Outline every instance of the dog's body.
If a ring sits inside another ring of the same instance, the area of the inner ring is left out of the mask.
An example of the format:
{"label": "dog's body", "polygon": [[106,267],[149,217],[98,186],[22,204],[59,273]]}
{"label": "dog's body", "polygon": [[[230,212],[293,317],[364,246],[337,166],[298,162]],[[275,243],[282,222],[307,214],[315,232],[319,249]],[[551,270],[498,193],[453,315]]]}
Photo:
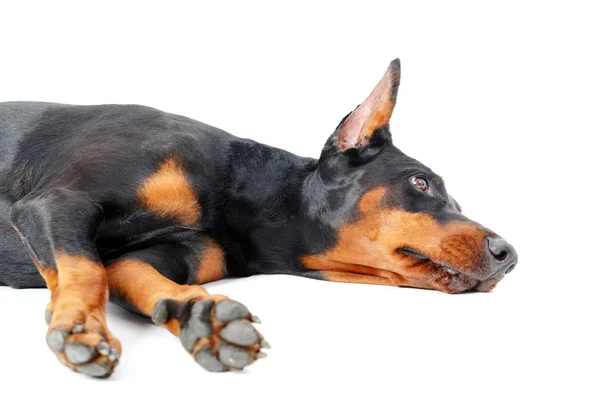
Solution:
{"label": "dog's body", "polygon": [[[316,168],[317,160],[297,157],[285,151],[235,137],[221,130],[190,119],[135,105],[72,106],[42,103],[5,103],[0,105],[3,159],[2,164],[2,190],[4,194],[1,231],[9,243],[1,248],[0,281],[14,287],[46,286],[8,220],[8,211],[14,203],[56,186],[81,193],[103,208],[102,220],[98,222],[96,240],[98,254],[105,266],[126,254],[160,246],[169,261],[153,264],[162,274],[179,283],[198,283],[195,275],[209,273],[218,279],[226,275],[243,276],[260,273],[304,273],[295,259],[310,248],[322,250],[332,243],[326,241],[321,244],[306,239],[319,230],[326,239],[327,226],[295,217],[300,211],[304,196],[302,184]],[[169,191],[183,188],[165,188],[148,194],[145,207],[139,207],[140,186],[158,171],[163,171],[172,181],[184,177],[185,185],[194,193],[177,193],[174,199],[161,199]],[[197,270],[199,260],[215,241],[226,256],[222,268],[206,272]]]}
{"label": "dog's body", "polygon": [[399,63],[394,61],[373,93],[363,104],[346,117],[329,139],[319,159],[301,158],[282,150],[237,137],[191,119],[136,105],[72,106],[44,103],[0,103],[0,283],[15,287],[48,287],[53,295],[47,311],[48,344],[66,366],[93,376],[109,376],[120,353],[120,343],[109,334],[103,315],[110,287],[111,300],[148,317],[180,337],[184,346],[205,369],[216,371],[242,368],[263,355],[260,349],[268,345],[249,322],[256,320],[242,304],[208,293],[198,285],[228,276],[245,276],[262,273],[291,274],[327,280],[431,288],[452,292],[490,290],[516,263],[516,252],[503,239],[464,217],[436,174],[392,145],[388,124],[394,106],[399,78]]}

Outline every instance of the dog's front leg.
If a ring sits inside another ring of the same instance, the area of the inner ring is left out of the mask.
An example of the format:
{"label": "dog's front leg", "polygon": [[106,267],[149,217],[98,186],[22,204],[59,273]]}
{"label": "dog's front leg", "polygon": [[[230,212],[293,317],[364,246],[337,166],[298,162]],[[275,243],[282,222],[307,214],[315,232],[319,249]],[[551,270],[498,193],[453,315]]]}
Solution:
{"label": "dog's front leg", "polygon": [[105,270],[97,254],[94,239],[96,225],[101,215],[101,209],[82,194],[64,188],[54,188],[34,195],[28,196],[14,204],[11,210],[11,222],[21,237],[31,257],[52,293],[50,303],[46,311],[46,319],[49,326],[46,339],[48,345],[63,364],[77,371],[96,377],[106,377],[112,373],[120,355],[121,345],[108,331],[105,318],[105,311],[108,298],[108,288]]}
{"label": "dog's front leg", "polygon": [[269,346],[260,333],[252,326],[251,322],[260,322],[256,317],[252,316],[245,306],[222,295],[211,295],[199,285],[180,285],[164,276],[140,256],[130,255],[111,263],[107,268],[107,272],[111,295],[125,301],[131,307],[152,318],[153,322],[166,328],[180,339],[184,347],[204,369],[215,372],[241,369],[252,363],[257,359],[266,356],[260,350]]}

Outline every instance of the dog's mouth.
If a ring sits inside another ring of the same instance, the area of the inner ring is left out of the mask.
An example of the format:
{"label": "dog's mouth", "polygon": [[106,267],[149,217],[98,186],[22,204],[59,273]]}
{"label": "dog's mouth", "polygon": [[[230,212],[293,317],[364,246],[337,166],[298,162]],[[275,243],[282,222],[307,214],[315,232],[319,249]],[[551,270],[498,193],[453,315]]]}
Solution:
{"label": "dog's mouth", "polygon": [[422,253],[411,248],[402,247],[395,250],[399,254],[413,259],[416,261],[408,268],[420,274],[432,288],[450,293],[459,293],[472,290],[481,282],[479,280],[460,271],[445,263],[435,262]]}

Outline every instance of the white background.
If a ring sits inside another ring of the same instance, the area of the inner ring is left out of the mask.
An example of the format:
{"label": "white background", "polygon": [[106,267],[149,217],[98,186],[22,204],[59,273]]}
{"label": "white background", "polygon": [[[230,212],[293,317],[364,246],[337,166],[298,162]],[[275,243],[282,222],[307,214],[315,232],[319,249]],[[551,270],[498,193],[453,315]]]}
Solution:
{"label": "white background", "polygon": [[599,14],[593,1],[414,2],[410,3],[369,1],[353,4],[243,2],[206,5],[175,2],[2,2],[0,6],[0,100],[37,100],[82,104],[109,103],[139,103],[192,117],[240,136],[247,137],[303,155],[317,157],[321,147],[341,118],[368,95],[394,57],[402,58],[402,78],[397,107],[391,124],[396,146],[439,172],[467,215],[506,237],[519,251],[520,265],[490,294],[453,295],[413,289],[332,283],[285,276],[262,276],[208,284],[209,290],[241,300],[264,321],[260,328],[273,347],[268,356],[241,373],[211,374],[198,367],[169,333],[110,305],[108,323],[125,347],[122,360],[112,379],[99,382],[61,367],[45,344],[44,308],[49,298],[47,291],[0,288],[0,398],[17,398],[17,393],[44,394],[45,398],[118,398],[167,395],[171,398],[358,398],[409,399],[542,398],[599,399],[598,382],[598,232],[598,146],[600,98]]}

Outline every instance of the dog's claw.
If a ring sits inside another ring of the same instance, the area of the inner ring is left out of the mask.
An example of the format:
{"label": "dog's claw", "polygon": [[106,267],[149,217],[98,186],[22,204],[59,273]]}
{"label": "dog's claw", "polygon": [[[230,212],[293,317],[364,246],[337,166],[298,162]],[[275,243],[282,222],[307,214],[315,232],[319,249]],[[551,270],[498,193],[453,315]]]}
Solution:
{"label": "dog's claw", "polygon": [[255,315],[251,315],[250,318],[252,322],[257,324],[261,324],[262,322],[259,317]]}
{"label": "dog's claw", "polygon": [[111,348],[110,347],[108,343],[104,341],[101,341],[97,346],[97,350],[99,354],[106,356],[108,356],[110,353]]}
{"label": "dog's claw", "polygon": [[258,352],[256,355],[257,360],[258,359],[265,358],[267,357],[267,354],[263,352]]}
{"label": "dog's claw", "polygon": [[119,359],[119,355],[116,349],[112,348],[111,348],[109,352],[108,357],[107,355],[109,361],[116,361]]}
{"label": "dog's claw", "polygon": [[261,340],[260,344],[262,348],[269,349],[271,348],[271,346],[265,339],[261,339]]}
{"label": "dog's claw", "polygon": [[100,378],[107,377],[111,372],[111,367],[108,363],[104,362],[96,362],[94,363],[81,365],[76,368],[78,371],[90,376]]}
{"label": "dog's claw", "polygon": [[83,324],[77,324],[73,327],[72,332],[73,333],[75,334],[84,332],[85,328]]}

